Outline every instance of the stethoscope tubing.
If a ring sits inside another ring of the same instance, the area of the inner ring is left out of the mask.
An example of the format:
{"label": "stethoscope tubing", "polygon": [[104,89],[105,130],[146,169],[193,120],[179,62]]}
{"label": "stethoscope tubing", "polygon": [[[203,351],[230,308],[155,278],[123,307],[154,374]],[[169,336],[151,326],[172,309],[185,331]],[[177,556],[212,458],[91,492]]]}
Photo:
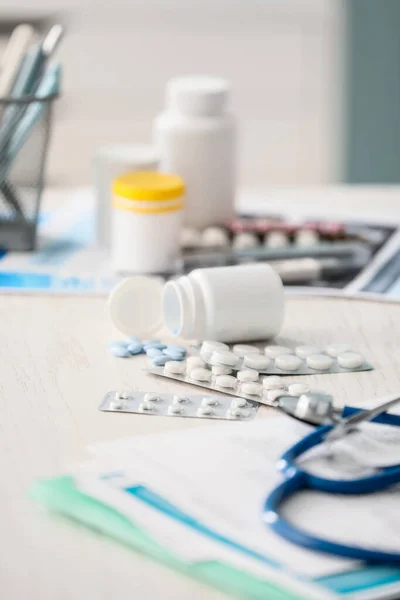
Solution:
{"label": "stethoscope tubing", "polygon": [[[355,494],[370,493],[378,491],[400,482],[400,465],[385,468],[378,474],[353,480],[329,480],[311,474],[304,471],[296,465],[296,459],[308,450],[322,442],[327,432],[333,428],[329,425],[319,428],[301,440],[283,454],[277,466],[285,478],[269,495],[265,501],[262,520],[280,536],[295,544],[318,552],[375,563],[400,565],[400,553],[388,552],[337,543],[312,535],[306,531],[292,524],[283,517],[280,510],[284,502],[301,490],[317,490],[335,494]],[[377,423],[400,426],[400,416],[383,413],[372,419]],[[358,413],[360,409],[346,406],[342,415],[347,416]]]}

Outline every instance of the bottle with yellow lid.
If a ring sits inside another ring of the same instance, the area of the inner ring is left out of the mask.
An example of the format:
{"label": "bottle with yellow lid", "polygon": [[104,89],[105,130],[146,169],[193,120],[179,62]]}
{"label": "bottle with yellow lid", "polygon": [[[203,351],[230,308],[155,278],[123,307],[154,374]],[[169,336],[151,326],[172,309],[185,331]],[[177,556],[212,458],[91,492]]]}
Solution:
{"label": "bottle with yellow lid", "polygon": [[176,268],[179,257],[179,238],[184,204],[185,186],[183,180],[178,175],[147,171],[124,174],[114,180],[112,188],[113,194],[112,241],[112,259],[115,270],[124,273],[161,273],[170,271]]}

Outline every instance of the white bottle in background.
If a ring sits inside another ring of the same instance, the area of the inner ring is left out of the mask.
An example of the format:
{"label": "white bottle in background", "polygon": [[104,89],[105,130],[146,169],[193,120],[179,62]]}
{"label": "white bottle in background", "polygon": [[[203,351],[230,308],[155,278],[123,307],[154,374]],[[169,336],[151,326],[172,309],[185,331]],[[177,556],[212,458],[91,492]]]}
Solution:
{"label": "white bottle in background", "polygon": [[221,78],[200,76],[190,76],[170,80],[167,86],[167,109],[157,117],[154,124],[154,143],[160,156],[160,170],[175,173],[182,177],[187,187],[186,207],[184,214],[184,224],[196,227],[204,227],[215,224],[221,224],[233,217],[236,181],[236,156],[235,123],[233,118],[226,110],[230,87],[228,82]]}

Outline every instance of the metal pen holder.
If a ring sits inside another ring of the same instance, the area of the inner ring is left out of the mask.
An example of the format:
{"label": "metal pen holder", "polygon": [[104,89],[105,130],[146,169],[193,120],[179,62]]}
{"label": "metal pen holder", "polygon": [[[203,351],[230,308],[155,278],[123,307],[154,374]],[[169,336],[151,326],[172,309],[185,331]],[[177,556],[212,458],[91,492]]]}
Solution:
{"label": "metal pen holder", "polygon": [[44,175],[52,121],[52,105],[58,94],[53,94],[40,98],[33,96],[0,99],[0,250],[29,251],[35,249],[39,212],[44,182]]}

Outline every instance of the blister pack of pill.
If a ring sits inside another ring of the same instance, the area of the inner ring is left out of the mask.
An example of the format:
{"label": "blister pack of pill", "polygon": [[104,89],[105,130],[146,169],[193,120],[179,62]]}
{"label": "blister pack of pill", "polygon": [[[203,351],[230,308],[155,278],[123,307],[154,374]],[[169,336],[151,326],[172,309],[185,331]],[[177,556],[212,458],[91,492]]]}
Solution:
{"label": "blister pack of pill", "polygon": [[142,392],[118,391],[109,391],[104,397],[99,407],[101,411],[133,413],[158,416],[211,419],[250,420],[254,418],[259,406],[257,402],[251,401],[241,398],[230,398],[208,394],[181,394]]}
{"label": "blister pack of pill", "polygon": [[324,349],[309,345],[299,345],[292,348],[278,345],[267,345],[261,348],[255,345],[237,344],[231,347],[224,343],[212,341],[204,341],[201,345],[193,347],[208,365],[225,367],[235,371],[240,371],[244,369],[253,369],[263,374],[276,375],[307,375],[319,373],[345,373],[372,370],[372,367],[359,352],[353,350],[350,345],[342,343],[329,345]]}
{"label": "blister pack of pill", "polygon": [[186,361],[180,362],[172,361],[168,362],[162,367],[150,366],[149,372],[155,375],[198,386],[211,391],[227,394],[269,406],[276,406],[278,396],[286,394],[298,396],[309,391],[308,384],[288,380],[288,378],[277,376],[260,375],[258,371],[251,369],[245,369],[236,372],[226,367],[207,365],[200,356],[190,356]]}

